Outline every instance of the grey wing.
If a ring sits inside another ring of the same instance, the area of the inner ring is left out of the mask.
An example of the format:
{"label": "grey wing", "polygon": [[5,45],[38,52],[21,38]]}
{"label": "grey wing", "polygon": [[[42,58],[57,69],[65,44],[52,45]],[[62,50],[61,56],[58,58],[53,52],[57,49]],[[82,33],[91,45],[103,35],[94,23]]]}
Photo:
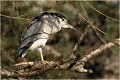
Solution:
{"label": "grey wing", "polygon": [[41,21],[39,21],[35,19],[33,21],[28,24],[26,28],[23,32],[21,37],[21,41],[27,37],[33,34],[38,33],[40,27],[42,26]]}
{"label": "grey wing", "polygon": [[25,57],[21,55],[26,54],[27,49],[31,46],[33,42],[39,38],[41,38],[41,35],[44,33],[41,31],[42,27],[40,26],[44,26],[43,25],[41,21],[34,20],[29,24],[28,25],[22,34],[20,43],[18,48],[18,52],[19,56]]}

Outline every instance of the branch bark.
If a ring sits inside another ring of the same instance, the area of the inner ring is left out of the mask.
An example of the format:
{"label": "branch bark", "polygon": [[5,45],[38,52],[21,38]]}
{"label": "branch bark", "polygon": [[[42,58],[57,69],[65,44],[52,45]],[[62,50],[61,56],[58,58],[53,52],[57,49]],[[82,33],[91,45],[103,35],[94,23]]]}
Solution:
{"label": "branch bark", "polygon": [[92,72],[92,70],[88,70],[84,69],[84,66],[85,62],[86,62],[92,58],[93,58],[99,54],[103,53],[101,52],[108,50],[106,49],[111,49],[112,47],[119,46],[120,44],[120,39],[115,39],[114,41],[107,43],[103,45],[102,45],[96,49],[86,55],[79,59],[73,67],[72,70],[78,70],[79,72],[82,71],[88,72]]}
{"label": "branch bark", "polygon": [[84,69],[84,63],[86,62],[97,55],[102,53],[104,51],[113,47],[118,46],[120,45],[120,39],[115,39],[115,40],[106,44],[102,45],[98,48],[86,55],[82,58],[77,61],[75,65],[71,68],[69,70],[70,63],[71,65],[70,61],[74,60],[70,58],[71,59],[61,60],[56,62],[50,61],[49,60],[49,64],[42,64],[42,63],[38,61],[39,62],[24,62],[13,65],[9,67],[3,68],[1,70],[1,76],[4,77],[25,77],[32,76],[36,75],[41,74],[49,70],[55,69],[59,69],[64,70],[64,69],[73,71],[82,72],[92,72],[92,70],[88,70]]}

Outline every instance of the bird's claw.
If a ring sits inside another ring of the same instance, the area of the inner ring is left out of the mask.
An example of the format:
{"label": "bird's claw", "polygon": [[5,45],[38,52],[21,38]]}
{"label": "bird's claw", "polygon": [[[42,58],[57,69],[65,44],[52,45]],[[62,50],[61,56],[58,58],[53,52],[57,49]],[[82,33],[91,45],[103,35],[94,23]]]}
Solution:
{"label": "bird's claw", "polygon": [[48,64],[49,66],[49,62],[47,61],[41,61],[43,65],[44,64]]}

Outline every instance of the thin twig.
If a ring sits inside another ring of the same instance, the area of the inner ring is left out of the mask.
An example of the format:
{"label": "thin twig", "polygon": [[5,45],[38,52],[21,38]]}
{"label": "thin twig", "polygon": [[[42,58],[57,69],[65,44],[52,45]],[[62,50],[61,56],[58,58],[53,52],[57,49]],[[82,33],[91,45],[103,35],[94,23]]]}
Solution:
{"label": "thin twig", "polygon": [[11,25],[12,30],[17,38],[19,41],[20,39],[15,31]]}
{"label": "thin twig", "polygon": [[17,17],[9,16],[2,14],[0,14],[0,16],[1,16],[14,19],[18,19],[25,20],[30,20],[27,18],[21,18]]}
{"label": "thin twig", "polygon": [[79,16],[87,22],[94,28],[99,31],[106,35],[107,35],[105,32],[99,29],[95,26],[94,27],[93,22],[91,22],[84,18],[75,8],[71,3],[68,3],[70,2],[66,0],[69,5],[77,12]]}
{"label": "thin twig", "polygon": [[[28,14],[28,13],[25,8],[25,12],[26,11],[25,13],[29,20],[32,20]],[[24,7],[23,6],[19,0],[18,2],[22,7]],[[23,8],[23,9],[24,9],[24,8]]]}
{"label": "thin twig", "polygon": [[119,20],[118,20],[106,15],[95,8],[85,0],[84,0],[92,9],[104,16],[111,19],[112,20],[119,22]]}
{"label": "thin twig", "polygon": [[[105,44],[106,42],[100,35],[96,30],[94,27],[92,27],[98,38]],[[81,6],[83,10],[86,15],[87,18],[90,22],[90,19],[84,7],[80,1]],[[113,53],[116,53],[114,50],[110,49]]]}
{"label": "thin twig", "polygon": [[[18,18],[21,18],[19,16],[18,7],[16,3],[14,2],[13,2],[15,6],[15,10],[18,16]],[[21,22],[20,19],[19,20],[19,22]]]}

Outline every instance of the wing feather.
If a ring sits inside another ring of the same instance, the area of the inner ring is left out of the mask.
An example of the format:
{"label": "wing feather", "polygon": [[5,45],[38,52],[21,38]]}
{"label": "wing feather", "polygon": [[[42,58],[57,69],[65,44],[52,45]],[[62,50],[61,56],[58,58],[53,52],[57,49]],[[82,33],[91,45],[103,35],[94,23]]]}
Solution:
{"label": "wing feather", "polygon": [[[61,27],[59,25],[58,27],[59,21],[55,19],[58,19],[56,18],[51,16],[46,13],[42,14],[38,16],[37,16],[29,23],[24,31],[23,31],[20,42],[18,49],[18,52],[19,56],[22,56],[22,54],[26,54],[26,53],[31,45],[33,44],[33,42],[39,39],[46,39],[47,38],[48,40],[49,34],[55,33],[59,31],[60,31]],[[50,15],[55,15],[53,14],[52,14]],[[45,15],[47,16],[44,16]]]}
{"label": "wing feather", "polygon": [[29,24],[28,25],[22,34],[20,43],[18,49],[18,53],[21,57],[21,54],[24,54],[26,51],[32,44],[35,40],[39,39],[43,39],[48,38],[49,35],[44,33],[42,30],[45,28],[43,28],[44,24],[40,21],[34,20]]}

